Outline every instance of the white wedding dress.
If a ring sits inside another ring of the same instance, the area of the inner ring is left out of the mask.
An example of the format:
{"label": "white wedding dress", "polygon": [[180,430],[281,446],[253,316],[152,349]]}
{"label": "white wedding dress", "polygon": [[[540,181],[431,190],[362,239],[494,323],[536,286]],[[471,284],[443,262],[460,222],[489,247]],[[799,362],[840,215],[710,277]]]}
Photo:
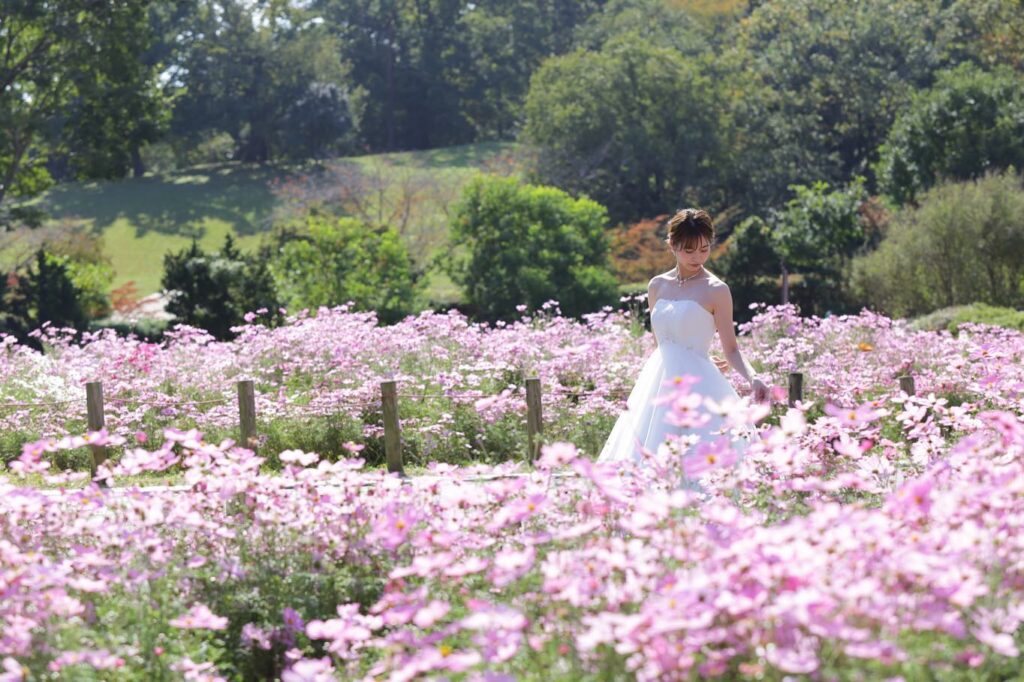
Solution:
{"label": "white wedding dress", "polygon": [[[641,447],[653,453],[671,436],[693,434],[701,441],[720,438],[723,427],[723,417],[712,413],[708,422],[699,428],[680,428],[665,419],[672,409],[670,403],[654,404],[654,398],[674,390],[662,384],[678,376],[692,376],[698,380],[690,387],[690,392],[720,403],[729,399],[739,400],[736,391],[711,360],[708,354],[716,329],[713,315],[695,300],[661,298],[656,301],[651,313],[651,326],[658,343],[657,347],[647,359],[627,400],[627,408],[619,417],[598,458],[600,462],[643,461]],[[736,437],[730,433],[733,447],[742,455],[747,445],[747,436]]]}

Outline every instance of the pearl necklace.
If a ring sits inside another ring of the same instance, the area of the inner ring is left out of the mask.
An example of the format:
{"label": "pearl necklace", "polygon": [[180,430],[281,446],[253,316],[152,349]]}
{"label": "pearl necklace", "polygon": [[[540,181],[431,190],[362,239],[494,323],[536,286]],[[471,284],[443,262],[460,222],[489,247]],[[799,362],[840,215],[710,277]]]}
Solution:
{"label": "pearl necklace", "polygon": [[698,272],[693,275],[689,276],[685,278],[681,278],[679,275],[679,270],[677,267],[676,276],[677,283],[681,285],[690,280],[698,276],[704,272],[702,267]]}

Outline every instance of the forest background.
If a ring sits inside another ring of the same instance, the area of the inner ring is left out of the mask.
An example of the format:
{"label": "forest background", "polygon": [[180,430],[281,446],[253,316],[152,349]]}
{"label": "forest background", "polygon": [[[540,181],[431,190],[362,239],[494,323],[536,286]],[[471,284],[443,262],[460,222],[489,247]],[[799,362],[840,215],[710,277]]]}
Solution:
{"label": "forest background", "polygon": [[[193,323],[224,339],[254,310],[272,325],[280,311],[353,303],[388,323],[425,308],[457,308],[482,321],[508,320],[555,299],[567,315],[582,315],[642,293],[650,276],[673,266],[664,244],[664,218],[679,207],[705,206],[721,231],[710,268],[730,283],[741,319],[752,302],[796,302],[804,314],[825,315],[871,309],[940,326],[968,318],[1024,327],[1024,292],[1024,3],[1020,0],[909,0],[838,3],[822,0],[520,0],[61,0],[44,3],[16,0],[0,7],[0,286],[0,331],[31,342],[31,330],[46,322],[83,331],[110,326],[157,339],[170,323]],[[143,302],[157,290],[167,315],[145,315]]]}

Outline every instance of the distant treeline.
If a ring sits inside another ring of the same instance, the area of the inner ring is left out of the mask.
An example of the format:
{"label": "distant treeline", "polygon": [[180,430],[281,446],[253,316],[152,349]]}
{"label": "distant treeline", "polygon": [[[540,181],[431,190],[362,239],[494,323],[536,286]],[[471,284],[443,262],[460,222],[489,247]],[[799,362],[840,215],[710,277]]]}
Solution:
{"label": "distant treeline", "polygon": [[[902,256],[938,235],[935,225],[977,236],[980,251],[1017,256],[1021,238],[1011,210],[1020,197],[1020,177],[1007,169],[1024,167],[1024,12],[1021,0],[773,0],[738,2],[696,0],[57,0],[50,3],[6,2],[0,11],[0,226],[32,225],[42,218],[17,202],[61,180],[115,178],[215,161],[264,162],[445,146],[491,140],[516,140],[531,152],[526,180],[594,200],[606,212],[620,279],[639,277],[660,251],[657,218],[689,204],[710,209],[726,237],[712,264],[731,279],[738,302],[792,300],[814,314],[853,310],[866,303],[903,315],[978,300],[1012,306],[1024,303],[1024,283],[1014,262],[986,261],[985,288],[944,278],[942,297],[925,292],[927,276]],[[594,270],[578,281],[609,292],[608,278]],[[977,203],[976,214],[955,216],[960,201]],[[503,230],[500,221],[481,230]]]}
{"label": "distant treeline", "polygon": [[917,169],[881,152],[899,115],[952,68],[967,63],[987,72],[1003,66],[1019,76],[1024,60],[1024,13],[1018,0],[871,0],[853,3],[812,0],[710,2],[655,0],[176,0],[57,0],[51,3],[13,2],[0,7],[0,122],[0,200],[34,193],[55,179],[109,178],[209,160],[265,161],[436,147],[486,140],[518,139],[538,146],[541,180],[593,196],[621,221],[650,217],[687,202],[747,215],[791,198],[790,184],[843,183],[864,174],[872,194],[881,186],[903,197]]}

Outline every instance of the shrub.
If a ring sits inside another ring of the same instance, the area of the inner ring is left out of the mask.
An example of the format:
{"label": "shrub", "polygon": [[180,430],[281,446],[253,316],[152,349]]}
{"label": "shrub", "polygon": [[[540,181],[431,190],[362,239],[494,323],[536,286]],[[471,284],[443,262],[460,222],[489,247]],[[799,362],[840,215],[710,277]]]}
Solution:
{"label": "shrub", "polygon": [[413,312],[415,296],[423,284],[414,272],[409,255],[397,232],[391,227],[370,225],[354,219],[313,212],[306,217],[305,225],[284,237],[278,236],[280,245],[270,263],[270,271],[283,302],[291,308],[311,308],[340,305],[352,300],[356,310],[376,311],[381,321],[388,323],[396,322]]}
{"label": "shrub", "polygon": [[911,324],[912,328],[919,331],[936,331],[944,329],[956,333],[960,325],[967,323],[986,324],[1024,331],[1024,311],[1011,308],[994,306],[982,303],[954,306],[938,310],[913,320]]}
{"label": "shrub", "polygon": [[639,221],[626,229],[613,231],[611,239],[611,254],[612,270],[621,284],[645,283],[656,273],[674,268],[675,260],[664,241],[666,231],[664,227],[668,215],[663,215],[652,219]]}
{"label": "shrub", "polygon": [[557,188],[522,184],[511,178],[481,176],[468,184],[454,213],[450,252],[440,260],[453,280],[464,288],[467,300],[491,320],[517,316],[516,306],[522,303],[535,310],[550,300],[558,300],[565,315],[574,316],[593,311],[616,300],[616,281],[607,264],[607,213],[601,205],[587,198],[575,199]]}
{"label": "shrub", "polygon": [[1017,308],[1024,306],[1024,293],[1021,289],[1024,276],[1024,184],[1017,174],[1010,172],[989,175],[977,181],[951,182],[938,186],[922,195],[920,207],[906,207],[894,216],[878,249],[854,262],[852,283],[859,296],[870,305],[891,315],[917,316],[942,308],[979,302]]}
{"label": "shrub", "polygon": [[237,250],[229,233],[221,252],[212,254],[203,253],[194,240],[191,247],[165,255],[162,287],[168,292],[169,300],[166,310],[175,316],[177,321],[206,330],[219,340],[233,338],[231,328],[242,324],[246,313],[265,308],[274,316],[279,306],[265,258],[245,255]]}

